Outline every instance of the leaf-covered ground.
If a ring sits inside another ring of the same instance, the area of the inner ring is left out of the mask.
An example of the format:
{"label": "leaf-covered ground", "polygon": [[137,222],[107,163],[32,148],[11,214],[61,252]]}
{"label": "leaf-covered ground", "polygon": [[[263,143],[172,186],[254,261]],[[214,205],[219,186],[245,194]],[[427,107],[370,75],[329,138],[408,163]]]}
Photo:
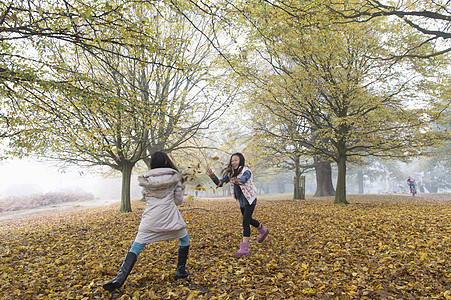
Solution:
{"label": "leaf-covered ground", "polygon": [[39,218],[0,222],[0,299],[411,299],[451,299],[451,196],[438,200],[428,200],[418,197],[378,196],[349,196],[350,205],[334,205],[331,198],[302,201],[284,200],[259,200],[253,217],[263,222],[272,232],[263,245],[256,242],[257,232],[253,228],[250,248],[251,256],[239,258],[232,257],[241,239],[241,218],[237,204],[232,199],[187,201],[180,209],[189,225],[191,248],[187,269],[195,274],[188,280],[174,280],[178,241],[170,241],[146,246],[124,286],[114,294],[102,290],[102,284],[115,277],[125,255],[134,240],[144,204],[137,201],[133,203],[134,213],[118,214],[119,205],[50,215]]}

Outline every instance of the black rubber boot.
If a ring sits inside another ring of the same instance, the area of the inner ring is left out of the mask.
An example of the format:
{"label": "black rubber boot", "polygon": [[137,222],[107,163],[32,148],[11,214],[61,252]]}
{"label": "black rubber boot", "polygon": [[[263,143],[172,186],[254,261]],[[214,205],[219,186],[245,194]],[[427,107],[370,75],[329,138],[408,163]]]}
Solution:
{"label": "black rubber boot", "polygon": [[185,278],[193,274],[191,273],[186,271],[185,268],[186,263],[188,256],[189,249],[189,245],[187,246],[179,246],[178,253],[178,258],[176,274],[175,279]]}
{"label": "black rubber boot", "polygon": [[104,284],[103,283],[103,288],[106,290],[111,292],[122,287],[123,284],[130,273],[137,259],[137,255],[135,253],[131,252],[127,252],[126,256],[120,270],[119,274],[112,280]]}

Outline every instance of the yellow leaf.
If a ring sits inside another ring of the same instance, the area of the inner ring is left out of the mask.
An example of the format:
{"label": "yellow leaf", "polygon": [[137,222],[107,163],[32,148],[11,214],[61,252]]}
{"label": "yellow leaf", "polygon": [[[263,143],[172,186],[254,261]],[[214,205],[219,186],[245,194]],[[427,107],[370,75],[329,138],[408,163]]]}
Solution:
{"label": "yellow leaf", "polygon": [[304,288],[302,291],[302,293],[306,294],[310,294],[311,296],[311,294],[315,294],[315,290],[311,288]]}
{"label": "yellow leaf", "polygon": [[185,299],[189,300],[193,300],[195,298],[195,294],[194,293],[190,293],[190,295]]}
{"label": "yellow leaf", "polygon": [[140,294],[139,290],[138,290],[134,292],[132,296],[132,299],[139,299]]}

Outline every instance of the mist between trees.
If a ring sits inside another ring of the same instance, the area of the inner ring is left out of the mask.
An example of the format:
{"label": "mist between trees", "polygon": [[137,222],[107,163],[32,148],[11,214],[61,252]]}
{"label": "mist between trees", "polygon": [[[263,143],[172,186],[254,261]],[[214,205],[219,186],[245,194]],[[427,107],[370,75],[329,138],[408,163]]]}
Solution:
{"label": "mist between trees", "polygon": [[[355,172],[361,183],[368,181],[366,189],[373,192],[373,180],[385,169],[385,192],[394,192],[399,178],[408,173],[390,165],[420,157],[418,175],[428,191],[444,191],[449,188],[450,94],[449,58],[450,18],[448,1],[416,2],[408,6],[400,1],[392,6],[383,5],[376,1],[310,1],[276,2],[254,1],[239,2],[217,1],[197,3],[180,1],[124,1],[115,2],[31,1],[0,2],[0,98],[0,138],[6,149],[2,158],[35,156],[84,167],[98,168],[122,176],[121,193],[121,212],[130,211],[131,173],[146,172],[153,151],[165,151],[175,159],[186,174],[187,182],[200,192],[206,190],[204,174],[206,166],[223,167],[212,157],[229,155],[235,150],[243,151],[265,191],[264,176],[284,173],[271,183],[283,182],[298,187],[305,171],[315,172],[316,196],[334,195],[336,203],[346,203],[347,188]],[[308,188],[313,191],[312,180],[308,180]]]}
{"label": "mist between trees", "polygon": [[25,197],[9,197],[0,199],[0,213],[5,212],[16,211],[20,210],[37,208],[45,206],[60,204],[65,202],[86,201],[93,200],[94,198],[93,194],[81,193],[77,194],[71,193],[45,193],[47,194],[42,194]]}
{"label": "mist between trees", "polygon": [[[409,194],[409,188],[406,181],[409,176],[416,180],[417,188],[419,194],[430,193],[449,193],[451,189],[451,185],[449,182],[449,169],[445,169],[438,162],[435,166],[428,158],[414,161],[410,163],[389,163],[381,161],[375,162],[370,166],[350,166],[348,170],[347,181],[347,187],[348,193],[355,194]],[[271,169],[271,172],[256,174],[255,183],[261,196],[268,195],[277,195],[282,198],[293,198],[294,184],[293,185],[295,173],[291,170],[286,170],[281,173]],[[186,190],[186,194],[198,197],[217,197],[230,196],[230,188],[216,189],[206,181],[199,180],[206,189],[195,191],[194,186],[189,186]],[[314,168],[304,174],[305,178],[305,192],[309,199],[318,192],[317,179],[315,175]],[[337,169],[332,167],[331,172],[332,180],[331,184],[336,181]]]}

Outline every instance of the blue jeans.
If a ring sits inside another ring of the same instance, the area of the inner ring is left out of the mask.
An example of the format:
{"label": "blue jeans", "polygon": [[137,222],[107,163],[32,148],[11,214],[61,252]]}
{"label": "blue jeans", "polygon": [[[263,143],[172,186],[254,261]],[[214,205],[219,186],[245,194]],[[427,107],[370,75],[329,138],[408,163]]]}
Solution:
{"label": "blue jeans", "polygon": [[[145,246],[146,244],[134,242],[131,247],[130,251],[138,256],[141,252]],[[184,237],[179,239],[180,242],[180,246],[188,246],[189,244],[189,236],[188,234]]]}

